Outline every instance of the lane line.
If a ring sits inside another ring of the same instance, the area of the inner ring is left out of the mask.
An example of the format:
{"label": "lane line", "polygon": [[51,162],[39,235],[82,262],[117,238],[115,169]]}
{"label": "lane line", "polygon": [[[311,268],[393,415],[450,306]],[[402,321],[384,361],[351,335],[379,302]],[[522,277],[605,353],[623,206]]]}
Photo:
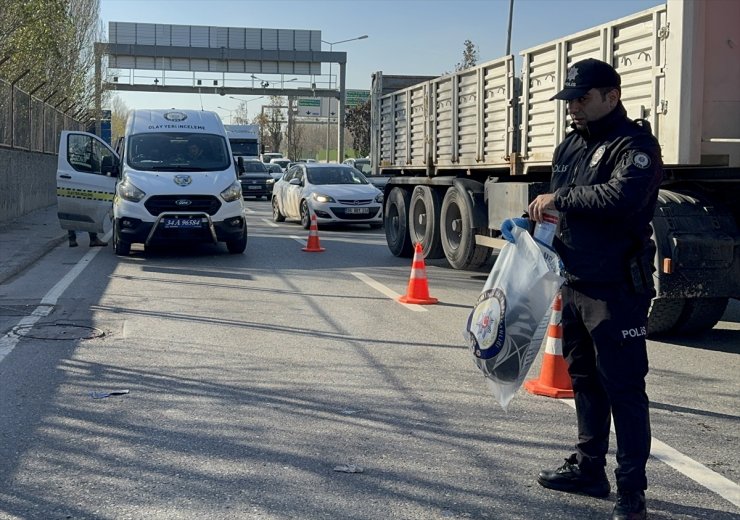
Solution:
{"label": "lane line", "polygon": [[[9,355],[16,346],[22,337],[18,330],[30,330],[40,319],[49,315],[53,310],[58,299],[92,261],[97,254],[102,250],[107,248],[91,248],[75,265],[75,266],[47,292],[41,300],[40,304],[27,316],[21,318],[17,324],[12,327],[10,331],[0,338],[0,364],[8,354]],[[107,233],[102,239],[109,240],[110,233]]]}
{"label": "lane line", "polygon": [[279,227],[278,224],[277,224],[271,220],[270,220],[267,218],[262,218],[261,220],[271,227]]}
{"label": "lane line", "polygon": [[399,302],[398,299],[401,295],[393,291],[389,288],[371,278],[363,273],[353,272],[351,274],[374,289],[393,300],[397,303],[415,312],[427,312],[427,310],[424,306],[415,304],[410,304]]}
{"label": "lane line", "polygon": [[[690,479],[714,493],[722,497],[736,506],[740,508],[740,486],[732,481],[678,451],[655,437],[651,437],[651,455]],[[574,399],[562,399],[564,403],[575,409]],[[613,421],[610,431],[614,432]]]}

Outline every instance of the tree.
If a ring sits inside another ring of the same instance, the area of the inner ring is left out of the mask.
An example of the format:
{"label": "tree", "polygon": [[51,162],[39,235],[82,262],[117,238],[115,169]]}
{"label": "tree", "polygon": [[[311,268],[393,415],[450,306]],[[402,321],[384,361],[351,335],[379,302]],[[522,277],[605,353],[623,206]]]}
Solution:
{"label": "tree", "polygon": [[255,116],[254,123],[260,125],[261,140],[266,152],[267,151],[279,152],[282,141],[282,126],[284,122],[283,105],[284,102],[282,96],[270,96],[270,105],[262,107],[261,115]]}
{"label": "tree", "polygon": [[64,101],[59,108],[63,110],[74,107],[90,108],[94,95],[94,42],[102,40],[102,28],[99,21],[99,0],[3,0],[0,4],[0,60],[7,58],[0,71],[5,78],[12,81],[20,78],[17,85],[25,91],[36,90],[36,95],[45,97],[55,92],[52,103]]}
{"label": "tree", "polygon": [[459,71],[468,69],[473,67],[477,64],[479,52],[476,46],[473,42],[469,40],[465,40],[464,45],[463,57],[462,61],[457,63],[455,67],[455,71]]}
{"label": "tree", "polygon": [[111,101],[111,143],[115,144],[118,140],[118,138],[123,136],[125,132],[125,126],[129,111],[129,109],[123,100],[116,94]]}
{"label": "tree", "polygon": [[347,129],[352,136],[353,142],[353,147],[358,155],[364,157],[370,153],[370,128],[371,124],[370,117],[371,113],[370,100],[368,100],[364,103],[350,108],[347,112],[345,122]]}

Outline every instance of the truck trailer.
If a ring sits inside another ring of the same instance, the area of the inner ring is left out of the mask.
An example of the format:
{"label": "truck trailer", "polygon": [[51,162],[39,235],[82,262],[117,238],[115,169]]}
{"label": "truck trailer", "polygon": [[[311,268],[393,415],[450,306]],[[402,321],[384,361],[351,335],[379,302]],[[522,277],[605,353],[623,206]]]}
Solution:
{"label": "truck trailer", "polygon": [[[653,220],[654,239],[657,245],[655,281],[657,293],[649,312],[649,333],[693,333],[712,328],[723,315],[730,298],[740,298],[740,39],[740,2],[733,0],[670,0],[665,4],[521,51],[521,69],[517,75],[513,54],[433,79],[373,74],[371,98],[371,160],[375,174],[392,176],[385,187],[385,230],[388,247],[395,256],[411,257],[415,243],[421,243],[426,258],[445,258],[454,269],[482,267],[502,244],[499,226],[504,219],[522,215],[533,197],[549,191],[552,153],[567,133],[566,103],[549,99],[562,87],[568,66],[587,57],[609,62],[622,76],[622,101],[631,119],[647,119],[661,145],[665,174]],[[389,93],[387,77],[399,88]]]}

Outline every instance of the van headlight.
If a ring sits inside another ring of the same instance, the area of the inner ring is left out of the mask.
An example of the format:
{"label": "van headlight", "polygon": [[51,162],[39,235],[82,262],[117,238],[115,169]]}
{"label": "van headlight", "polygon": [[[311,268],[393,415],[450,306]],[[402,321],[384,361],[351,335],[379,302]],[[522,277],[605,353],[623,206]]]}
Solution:
{"label": "van headlight", "polygon": [[379,192],[376,196],[375,198],[375,202],[378,203],[382,204],[384,201],[384,194],[383,192]]}
{"label": "van headlight", "polygon": [[140,202],[147,194],[141,190],[132,183],[127,179],[126,179],[117,186],[117,192],[118,196],[125,200],[132,202]]}
{"label": "van headlight", "polygon": [[320,203],[332,203],[336,202],[334,198],[328,195],[316,193],[312,194],[313,199]]}
{"label": "van headlight", "polygon": [[242,198],[242,190],[241,185],[239,181],[235,181],[225,190],[220,194],[224,201],[228,202],[232,202],[238,200]]}

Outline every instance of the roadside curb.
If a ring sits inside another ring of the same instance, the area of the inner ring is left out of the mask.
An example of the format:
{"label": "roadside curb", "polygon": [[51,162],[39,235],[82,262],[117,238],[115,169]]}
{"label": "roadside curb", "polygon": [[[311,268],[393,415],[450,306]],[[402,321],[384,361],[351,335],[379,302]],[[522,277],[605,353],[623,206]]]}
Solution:
{"label": "roadside curb", "polygon": [[11,279],[32,265],[60,244],[67,239],[66,233],[59,236],[48,240],[47,241],[31,251],[27,251],[22,257],[22,261],[17,262],[5,267],[4,269],[0,270],[0,285]]}

